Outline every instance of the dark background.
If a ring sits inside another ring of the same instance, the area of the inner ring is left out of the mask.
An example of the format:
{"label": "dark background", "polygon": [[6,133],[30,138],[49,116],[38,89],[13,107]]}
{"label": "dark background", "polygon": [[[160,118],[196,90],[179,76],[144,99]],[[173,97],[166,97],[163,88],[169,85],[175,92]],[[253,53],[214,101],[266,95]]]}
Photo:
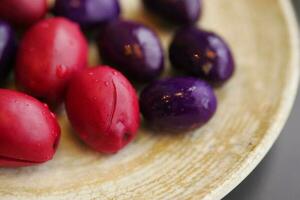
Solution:
{"label": "dark background", "polygon": [[[300,200],[300,87],[298,91],[298,96],[292,112],[286,125],[279,138],[269,153],[257,168],[234,190],[226,197],[222,200]],[[298,24],[300,21],[300,0],[293,0],[294,6],[297,12],[298,18]]]}

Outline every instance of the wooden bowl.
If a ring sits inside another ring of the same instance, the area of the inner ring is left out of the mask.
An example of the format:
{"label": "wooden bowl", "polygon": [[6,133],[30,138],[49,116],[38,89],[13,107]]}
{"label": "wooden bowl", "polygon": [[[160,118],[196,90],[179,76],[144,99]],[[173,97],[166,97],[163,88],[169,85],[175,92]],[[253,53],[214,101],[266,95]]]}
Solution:
{"label": "wooden bowl", "polygon": [[[62,127],[62,138],[57,154],[52,161],[38,166],[13,169],[0,169],[0,199],[24,199],[54,200],[67,199],[78,200],[101,199],[105,200],[112,199],[124,200],[159,199],[219,199],[223,197],[244,179],[257,165],[268,151],[281,131],[291,109],[296,94],[299,71],[299,56],[297,27],[290,1],[284,0],[205,0],[204,15],[200,23],[203,28],[215,31],[223,36],[229,43],[233,50],[237,65],[237,70],[233,79],[223,87],[218,89],[219,107],[216,115],[207,125],[193,132],[180,135],[160,134],[141,128],[138,138],[131,144],[116,155],[103,155],[92,151],[85,145],[79,141],[73,133],[64,113],[59,117]],[[172,28],[162,28],[152,21],[142,8],[141,0],[121,0],[124,11],[124,17],[144,22],[158,30],[166,48],[173,32]],[[97,64],[95,47],[91,43],[91,64]]]}

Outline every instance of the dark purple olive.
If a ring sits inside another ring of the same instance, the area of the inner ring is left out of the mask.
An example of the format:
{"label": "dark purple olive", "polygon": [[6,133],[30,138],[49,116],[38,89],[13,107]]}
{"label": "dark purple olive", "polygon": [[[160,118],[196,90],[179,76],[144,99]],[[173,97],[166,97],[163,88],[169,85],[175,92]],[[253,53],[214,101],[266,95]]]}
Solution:
{"label": "dark purple olive", "polygon": [[156,33],[149,28],[139,23],[129,21],[117,20],[106,26],[99,38],[98,44],[101,56],[105,63],[115,67],[135,81],[144,82],[154,79],[160,75],[164,67],[164,55],[161,43]]}
{"label": "dark purple olive", "polygon": [[202,6],[202,0],[143,0],[143,2],[146,8],[150,11],[160,16],[161,18],[166,19],[176,24],[182,25],[195,23],[199,18],[201,14]]}
{"label": "dark purple olive", "polygon": [[170,47],[169,54],[172,65],[176,68],[184,71],[192,75],[198,76],[210,82],[215,85],[220,85],[227,81],[234,73],[234,60],[231,52],[228,46],[224,40],[219,36],[213,33],[198,29],[194,27],[189,27],[181,29],[177,32],[172,42]]}
{"label": "dark purple olive", "polygon": [[7,77],[9,72],[11,68],[12,67],[16,52],[16,41],[15,34],[11,27],[6,22],[2,21],[0,21],[0,83],[3,83]]}
{"label": "dark purple olive", "polygon": [[141,111],[146,121],[155,129],[172,132],[185,131],[193,129],[201,126],[208,122],[215,113],[217,106],[217,100],[213,90],[210,85],[203,81],[195,78],[187,77],[185,78],[171,78],[155,81],[143,90],[140,97],[140,101]]}
{"label": "dark purple olive", "polygon": [[63,16],[72,20],[78,23],[85,28],[90,28],[97,25],[102,25],[111,20],[118,18],[120,14],[120,6],[118,0],[56,0],[54,8],[54,13],[59,16]]}

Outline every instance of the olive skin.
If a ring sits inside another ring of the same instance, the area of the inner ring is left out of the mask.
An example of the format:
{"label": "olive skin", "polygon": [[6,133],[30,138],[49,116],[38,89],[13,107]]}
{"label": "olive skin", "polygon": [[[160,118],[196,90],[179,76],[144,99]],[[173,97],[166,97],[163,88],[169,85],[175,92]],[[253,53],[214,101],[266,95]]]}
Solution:
{"label": "olive skin", "polygon": [[15,33],[11,27],[10,26],[10,25],[5,22],[0,20],[0,84],[4,82],[7,78],[8,74],[12,68],[15,57],[17,47],[16,36],[15,38]]}
{"label": "olive skin", "polygon": [[164,68],[164,54],[162,46],[157,34],[149,28],[139,23],[135,22],[120,20],[115,20],[107,25],[100,36],[98,42],[99,51],[104,63],[116,68],[133,80],[139,82],[146,82],[155,79],[160,75]]}
{"label": "olive skin", "polygon": [[146,8],[151,12],[157,15],[162,19],[164,19],[178,25],[188,25],[196,23],[199,18],[200,18],[202,11],[202,0],[143,0],[143,2]]}
{"label": "olive skin", "polygon": [[121,73],[114,69],[106,66],[101,66],[83,70],[82,72],[76,74],[71,81],[66,95],[65,104],[69,120],[80,138],[89,146],[98,152],[107,153],[116,153],[133,140],[137,133],[140,122],[138,99],[136,92],[130,83]]}
{"label": "olive skin", "polygon": [[35,165],[51,160],[56,151],[60,136],[60,128],[54,114],[48,109],[47,105],[40,102],[34,98],[22,93],[10,90],[0,89],[0,167],[15,167]]}
{"label": "olive skin", "polygon": [[234,59],[231,51],[228,45],[221,37],[214,33],[199,29],[195,27],[186,27],[181,29],[176,33],[170,46],[169,52],[169,56],[173,67],[182,71],[186,72],[188,74],[196,76],[206,80],[216,86],[222,85],[231,78],[234,73],[235,67]]}
{"label": "olive skin", "polygon": [[181,78],[168,78],[155,81],[145,88],[140,95],[140,108],[146,122],[154,129],[170,132],[182,132],[194,129],[203,125],[211,119],[215,112],[217,107],[217,100],[213,90],[210,85],[203,81],[195,78],[187,77]]}
{"label": "olive skin", "polygon": [[86,67],[87,63],[88,44],[78,25],[64,18],[50,18],[38,22],[27,31],[21,41],[17,56],[17,60],[15,74],[17,85],[23,89],[27,93],[52,105],[56,105],[62,102],[68,82],[75,72],[82,70]]}
{"label": "olive skin", "polygon": [[68,18],[73,21],[79,23],[81,27],[86,28],[95,28],[99,25],[103,25],[110,21],[118,18],[120,14],[120,6],[118,0],[56,0],[55,2],[54,11],[53,11],[56,15],[61,16]]}
{"label": "olive skin", "polygon": [[27,27],[33,24],[39,20],[45,17],[46,13],[48,9],[47,2],[47,0],[1,0],[0,3],[0,19],[7,21],[12,24],[19,27]]}

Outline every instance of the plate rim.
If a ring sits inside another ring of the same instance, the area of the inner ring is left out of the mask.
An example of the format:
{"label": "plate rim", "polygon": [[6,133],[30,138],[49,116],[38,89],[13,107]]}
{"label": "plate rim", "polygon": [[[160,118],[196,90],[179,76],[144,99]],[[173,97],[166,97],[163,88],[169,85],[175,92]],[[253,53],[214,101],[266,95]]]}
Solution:
{"label": "plate rim", "polygon": [[[231,192],[235,188],[254,170],[267,154],[279,136],[283,129],[287,121],[292,109],[297,95],[299,82],[300,72],[299,68],[300,64],[300,37],[299,26],[297,20],[296,13],[291,0],[277,0],[281,8],[285,22],[287,26],[289,37],[289,42],[291,46],[291,53],[290,66],[291,70],[290,74],[292,75],[289,81],[289,84],[286,84],[284,89],[281,101],[280,106],[275,116],[273,123],[268,130],[265,135],[256,146],[243,161],[234,173],[227,177],[225,181],[207,194],[202,200],[212,200],[221,199]],[[194,195],[197,196],[197,193]]]}

